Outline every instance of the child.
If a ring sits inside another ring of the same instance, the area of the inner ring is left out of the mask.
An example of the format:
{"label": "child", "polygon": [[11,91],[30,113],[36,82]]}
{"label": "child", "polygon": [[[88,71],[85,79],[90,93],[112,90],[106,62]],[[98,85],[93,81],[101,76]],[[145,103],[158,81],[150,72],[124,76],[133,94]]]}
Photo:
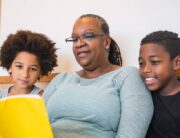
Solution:
{"label": "child", "polygon": [[0,92],[0,98],[2,98],[13,95],[24,94],[37,94],[41,95],[43,91],[43,90],[39,88],[34,85],[37,80],[40,79],[41,76],[46,75],[53,70],[54,67],[57,66],[57,56],[55,52],[56,52],[55,43],[53,42],[44,35],[39,33],[35,33],[30,31],[25,31],[21,30],[14,34],[9,35],[1,47],[0,54],[0,58],[1,66],[8,70],[11,76],[13,81],[13,85],[9,88],[5,89]]}
{"label": "child", "polygon": [[142,39],[140,48],[139,59],[140,73],[144,81],[148,88],[152,93],[154,104],[154,115],[146,137],[147,138],[180,138],[180,108],[179,110],[180,104],[180,83],[176,76],[176,70],[180,70],[180,39],[177,34],[172,32],[166,31],[157,31],[148,35]]}

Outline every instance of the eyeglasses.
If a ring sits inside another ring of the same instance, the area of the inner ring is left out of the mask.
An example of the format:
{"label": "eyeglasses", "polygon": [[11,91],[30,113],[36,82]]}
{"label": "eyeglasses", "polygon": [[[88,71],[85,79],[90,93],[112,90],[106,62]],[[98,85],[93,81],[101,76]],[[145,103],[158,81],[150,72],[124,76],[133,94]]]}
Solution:
{"label": "eyeglasses", "polygon": [[66,43],[70,43],[74,44],[77,43],[78,39],[82,40],[80,41],[88,42],[92,41],[94,39],[99,36],[103,36],[105,34],[103,33],[98,33],[89,32],[85,33],[77,37],[70,37],[65,39]]}

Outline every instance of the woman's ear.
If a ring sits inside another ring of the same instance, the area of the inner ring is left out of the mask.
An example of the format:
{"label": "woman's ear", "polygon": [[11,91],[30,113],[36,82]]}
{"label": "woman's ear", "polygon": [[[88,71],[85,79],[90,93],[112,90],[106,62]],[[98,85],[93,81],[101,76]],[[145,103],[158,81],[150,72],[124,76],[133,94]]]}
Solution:
{"label": "woman's ear", "polygon": [[180,55],[179,55],[175,57],[173,61],[173,64],[174,70],[178,71],[176,70],[180,70]]}
{"label": "woman's ear", "polygon": [[111,42],[111,39],[109,35],[105,35],[105,49],[108,50],[109,50]]}

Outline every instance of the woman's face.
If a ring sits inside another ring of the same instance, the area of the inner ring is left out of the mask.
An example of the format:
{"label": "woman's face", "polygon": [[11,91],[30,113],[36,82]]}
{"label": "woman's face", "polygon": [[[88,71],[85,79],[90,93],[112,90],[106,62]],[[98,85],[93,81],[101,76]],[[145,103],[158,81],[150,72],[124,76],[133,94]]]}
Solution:
{"label": "woman's face", "polygon": [[27,89],[33,86],[33,84],[37,81],[38,77],[40,77],[41,70],[40,67],[38,60],[36,56],[27,52],[21,52],[17,54],[17,55],[13,61],[11,66],[9,70],[10,73],[11,71],[11,76],[13,80],[14,84],[14,86],[20,89]]}
{"label": "woman's face", "polygon": [[101,64],[103,64],[103,61],[107,59],[108,57],[107,47],[110,45],[110,40],[109,36],[104,34],[102,30],[100,25],[96,19],[91,17],[85,17],[80,19],[75,23],[75,24],[73,28],[72,37],[75,40],[73,44],[73,52],[78,63],[84,68],[90,69],[94,69],[96,67]]}

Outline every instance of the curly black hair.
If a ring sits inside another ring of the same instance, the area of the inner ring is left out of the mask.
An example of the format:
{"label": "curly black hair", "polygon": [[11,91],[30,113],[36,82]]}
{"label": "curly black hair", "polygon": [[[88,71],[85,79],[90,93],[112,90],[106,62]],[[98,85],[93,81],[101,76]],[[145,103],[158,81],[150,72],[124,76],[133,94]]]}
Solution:
{"label": "curly black hair", "polygon": [[43,34],[33,32],[26,30],[19,30],[14,34],[10,34],[4,42],[1,47],[0,52],[0,56],[1,66],[7,69],[8,71],[11,66],[13,61],[17,55],[18,54],[21,52],[27,52],[32,54],[36,56],[38,59],[41,69],[41,75],[48,75],[48,73],[52,71],[55,66],[57,66],[57,58],[55,44],[53,41],[48,38]]}
{"label": "curly black hair", "polygon": [[161,31],[156,31],[149,34],[144,37],[141,41],[141,46],[148,43],[152,43],[157,44],[163,47],[164,47],[164,48],[169,54],[171,59],[173,59],[177,56],[180,55],[180,37],[179,39],[178,34],[170,31],[164,30],[166,31],[163,31],[159,30]]}
{"label": "curly black hair", "polygon": [[[120,49],[116,42],[111,37],[111,42],[110,47],[109,54],[108,58],[109,62],[115,65],[122,66],[122,59]],[[109,27],[106,21],[101,16],[93,14],[85,14],[81,16],[80,17],[79,19],[87,17],[89,17],[97,19],[98,23],[99,22],[101,26],[101,28],[104,33],[109,35]]]}

